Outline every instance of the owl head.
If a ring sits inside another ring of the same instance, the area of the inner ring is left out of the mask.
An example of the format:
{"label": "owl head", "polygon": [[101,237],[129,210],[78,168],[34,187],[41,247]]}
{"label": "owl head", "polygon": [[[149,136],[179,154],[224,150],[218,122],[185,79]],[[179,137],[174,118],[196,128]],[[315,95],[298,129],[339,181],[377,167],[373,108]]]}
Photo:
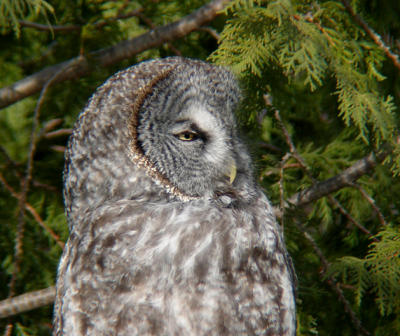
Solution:
{"label": "owl head", "polygon": [[243,163],[240,156],[243,151],[243,147],[238,138],[234,114],[240,99],[240,91],[236,81],[232,74],[224,68],[213,66],[204,62],[183,60],[159,78],[145,93],[133,115],[132,124],[135,150],[144,156],[155,167],[156,171],[178,191],[190,197],[211,197],[234,189],[233,185],[237,177],[243,174],[246,167]]}
{"label": "owl head", "polygon": [[208,199],[219,199],[227,204],[236,199],[246,199],[253,195],[254,186],[250,158],[237,133],[235,114],[241,95],[238,83],[230,71],[201,61],[175,57],[141,63],[115,74],[97,90],[82,113],[71,138],[66,156],[65,185],[66,210],[72,213],[79,207],[93,207],[103,203],[124,199],[155,201],[173,198],[183,200],[203,198]]}

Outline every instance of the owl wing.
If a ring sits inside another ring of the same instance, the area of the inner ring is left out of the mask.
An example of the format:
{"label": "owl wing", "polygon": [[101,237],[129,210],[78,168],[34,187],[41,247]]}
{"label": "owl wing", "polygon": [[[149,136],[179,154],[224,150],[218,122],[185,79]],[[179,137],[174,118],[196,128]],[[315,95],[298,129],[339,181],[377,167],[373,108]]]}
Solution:
{"label": "owl wing", "polygon": [[213,203],[205,201],[158,205],[143,205],[130,201],[121,201],[111,206],[106,205],[94,212],[83,225],[84,229],[78,235],[72,232],[60,264],[56,306],[55,335],[264,335],[294,335],[294,329],[290,314],[294,314],[293,284],[280,232],[264,201],[261,199],[245,210],[219,207]]}

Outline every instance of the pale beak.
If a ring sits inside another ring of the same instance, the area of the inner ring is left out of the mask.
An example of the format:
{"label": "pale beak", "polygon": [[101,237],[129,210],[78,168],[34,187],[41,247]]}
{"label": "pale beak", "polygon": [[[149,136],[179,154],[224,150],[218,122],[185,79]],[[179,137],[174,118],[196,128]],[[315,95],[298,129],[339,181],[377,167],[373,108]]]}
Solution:
{"label": "pale beak", "polygon": [[229,176],[229,182],[231,185],[234,181],[236,177],[237,173],[237,168],[235,164],[233,163],[231,166]]}

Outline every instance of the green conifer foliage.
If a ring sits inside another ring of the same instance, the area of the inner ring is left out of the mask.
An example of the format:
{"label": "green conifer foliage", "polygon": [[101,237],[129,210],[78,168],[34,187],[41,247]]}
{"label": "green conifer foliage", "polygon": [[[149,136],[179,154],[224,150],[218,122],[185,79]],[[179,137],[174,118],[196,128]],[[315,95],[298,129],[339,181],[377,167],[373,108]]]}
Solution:
{"label": "green conifer foliage", "polygon": [[0,26],[2,29],[2,33],[6,33],[9,28],[12,28],[18,37],[20,34],[20,24],[19,20],[34,16],[43,15],[47,20],[47,13],[54,13],[53,7],[47,2],[43,0],[2,0],[0,3]]}
{"label": "green conifer foliage", "polygon": [[[93,53],[185,17],[208,2],[204,0],[189,1],[99,0],[0,0],[0,104],[2,89],[44,69],[81,55],[90,64],[90,71],[50,86],[44,91],[34,94],[0,110],[0,301],[8,297],[53,286],[58,262],[68,231],[64,214],[62,192],[63,151],[76,118],[95,88],[114,72],[146,59],[174,55],[205,59],[231,68],[241,80],[245,98],[237,115],[254,157],[259,180],[277,210],[298,275],[298,335],[400,335],[400,231],[400,152],[398,107],[400,99],[400,3],[396,0],[314,0],[234,0],[212,21],[188,34],[106,66],[99,66]],[[9,330],[8,335],[51,335],[52,306],[48,305],[0,321],[0,333]],[[359,168],[359,160],[373,157],[374,163],[352,180],[347,176]],[[320,190],[320,195],[306,202],[301,201],[305,191]],[[31,175],[21,216],[24,180]]]}

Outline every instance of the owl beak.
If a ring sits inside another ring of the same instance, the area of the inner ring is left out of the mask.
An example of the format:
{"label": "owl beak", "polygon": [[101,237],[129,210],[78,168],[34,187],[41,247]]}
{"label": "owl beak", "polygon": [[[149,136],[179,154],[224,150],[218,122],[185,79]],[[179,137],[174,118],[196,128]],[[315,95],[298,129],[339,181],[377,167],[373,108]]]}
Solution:
{"label": "owl beak", "polygon": [[234,181],[236,177],[237,173],[237,168],[235,164],[233,163],[231,166],[229,176],[228,174],[229,179],[229,183],[232,184]]}

